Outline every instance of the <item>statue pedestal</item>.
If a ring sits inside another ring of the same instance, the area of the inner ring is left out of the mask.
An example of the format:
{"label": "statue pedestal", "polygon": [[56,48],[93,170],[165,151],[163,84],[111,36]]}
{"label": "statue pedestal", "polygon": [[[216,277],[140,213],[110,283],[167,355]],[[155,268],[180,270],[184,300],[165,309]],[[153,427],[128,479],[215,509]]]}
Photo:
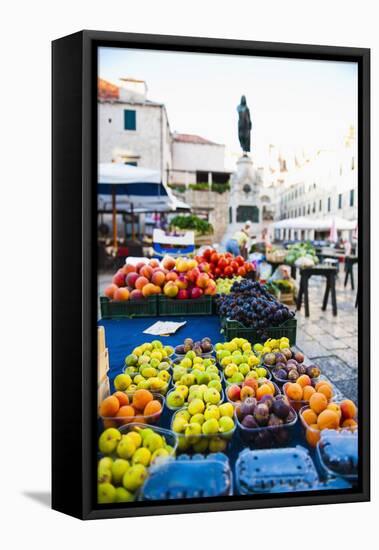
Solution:
{"label": "statue pedestal", "polygon": [[252,234],[259,239],[262,225],[261,220],[262,216],[261,209],[260,193],[262,182],[262,175],[260,170],[255,167],[252,159],[247,155],[243,155],[237,162],[237,169],[232,175],[230,180],[231,186],[229,205],[229,219],[230,227],[227,235],[230,236],[244,225],[247,220],[252,221]]}

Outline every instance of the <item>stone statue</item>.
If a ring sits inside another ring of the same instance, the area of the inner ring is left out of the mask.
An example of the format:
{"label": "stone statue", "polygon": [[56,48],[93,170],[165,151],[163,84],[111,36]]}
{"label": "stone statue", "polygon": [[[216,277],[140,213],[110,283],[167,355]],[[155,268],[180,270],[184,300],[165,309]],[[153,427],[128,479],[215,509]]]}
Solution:
{"label": "stone statue", "polygon": [[246,96],[242,95],[240,104],[238,105],[237,110],[239,115],[238,126],[238,134],[241,147],[244,153],[250,152],[250,137],[252,126],[249,109],[246,102]]}

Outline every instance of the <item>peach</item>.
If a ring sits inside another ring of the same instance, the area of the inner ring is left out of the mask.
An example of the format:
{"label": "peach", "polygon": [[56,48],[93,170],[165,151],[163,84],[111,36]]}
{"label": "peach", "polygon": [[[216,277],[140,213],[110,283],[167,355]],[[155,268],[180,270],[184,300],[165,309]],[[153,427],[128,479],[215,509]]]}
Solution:
{"label": "peach", "polygon": [[314,387],[312,386],[305,386],[303,389],[303,400],[308,402],[312,394],[316,391]]}
{"label": "peach", "polygon": [[335,411],[326,409],[319,414],[317,421],[317,424],[320,430],[327,429],[337,429],[339,426],[339,420],[340,420],[338,415]]}
{"label": "peach", "polygon": [[162,261],[162,265],[165,269],[172,270],[175,266],[176,263],[174,258],[173,258],[169,256],[165,256]]}
{"label": "peach", "polygon": [[312,410],[317,414],[321,413],[323,410],[327,408],[328,402],[328,401],[324,394],[316,391],[316,392],[311,395],[309,402],[309,404]]}
{"label": "peach", "polygon": [[205,289],[210,279],[207,273],[200,273],[196,280],[196,285],[200,288]]}
{"label": "peach", "polygon": [[320,431],[317,424],[311,424],[308,429],[307,427],[306,434],[306,439],[310,446],[315,447],[316,447],[318,442],[320,439]]}
{"label": "peach", "polygon": [[118,399],[114,396],[112,395],[105,398],[102,402],[100,406],[100,410],[99,411],[101,416],[106,417],[115,417],[120,408],[120,403]]}
{"label": "peach", "polygon": [[140,261],[140,262],[137,263],[135,267],[137,272],[140,273],[140,270],[145,266],[145,262]]}
{"label": "peach", "polygon": [[135,289],[131,291],[130,295],[130,299],[133,300],[138,300],[143,299],[143,295],[141,291],[137,289]]}
{"label": "peach", "polygon": [[148,284],[149,282],[149,281],[146,277],[142,276],[139,276],[135,283],[135,288],[139,290],[142,290],[144,286]]}
{"label": "peach", "polygon": [[356,406],[353,401],[346,399],[340,403],[340,407],[342,415],[343,420],[348,419],[354,419],[357,413],[357,409]]}
{"label": "peach", "polygon": [[163,287],[164,284],[166,280],[166,277],[163,271],[159,270],[156,270],[152,275],[151,282],[155,285],[160,286],[158,287]]}
{"label": "peach", "polygon": [[322,384],[318,387],[317,391],[324,394],[328,401],[332,398],[333,394],[333,390],[331,386],[328,384]]}
{"label": "peach", "polygon": [[286,385],[285,392],[287,396],[290,400],[297,401],[298,401],[302,400],[303,394],[303,389],[301,385],[296,382],[297,383],[290,383]]}
{"label": "peach", "polygon": [[133,396],[133,402],[132,400],[133,407],[134,407],[140,411],[143,411],[148,403],[153,400],[153,396],[151,392],[149,390],[143,389],[139,389],[137,390],[136,390]]}
{"label": "peach", "polygon": [[330,382],[326,380],[320,380],[316,383],[315,388],[317,392],[322,385],[326,385],[332,388],[332,386]]}
{"label": "peach", "polygon": [[130,294],[127,288],[123,287],[121,288],[119,288],[115,291],[113,299],[116,301],[127,301],[129,298]]}
{"label": "peach", "polygon": [[312,424],[317,424],[317,416],[315,412],[311,409],[305,409],[302,414],[302,417],[305,423],[309,426]]}
{"label": "peach", "polygon": [[310,386],[311,384],[311,380],[309,376],[305,374],[299,377],[296,382],[303,388],[306,386]]}
{"label": "peach", "polygon": [[341,426],[343,428],[349,428],[354,429],[358,427],[358,426],[357,422],[353,419],[351,418],[349,418],[344,420]]}
{"label": "peach", "polygon": [[204,291],[204,294],[207,295],[212,295],[216,294],[217,290],[217,288],[216,284],[214,280],[210,279]]}
{"label": "peach", "polygon": [[231,401],[239,401],[241,398],[241,388],[236,384],[232,384],[228,389],[227,391],[228,397]]}
{"label": "peach", "polygon": [[153,295],[157,293],[156,289],[158,288],[160,288],[155,285],[151,283],[147,283],[142,289],[142,293],[144,297],[148,297]]}
{"label": "peach", "polygon": [[150,281],[153,274],[153,270],[151,266],[147,265],[146,265],[140,269],[140,275],[147,278]]}
{"label": "peach", "polygon": [[175,298],[177,295],[179,290],[176,284],[172,281],[168,281],[165,285],[163,289],[164,294],[168,297],[171,298]]}
{"label": "peach", "polygon": [[254,389],[249,386],[243,386],[240,393],[240,398],[241,400],[245,400],[248,397],[255,397],[256,393]]}
{"label": "peach", "polygon": [[135,288],[135,284],[137,280],[139,277],[138,273],[134,272],[130,272],[126,277],[126,283],[129,287],[134,288]]}
{"label": "peach", "polygon": [[133,272],[136,273],[137,271],[135,266],[130,264],[125,264],[122,269],[125,275],[126,275]]}
{"label": "peach", "polygon": [[183,275],[180,275],[176,281],[175,282],[175,283],[179,290],[188,288],[188,282],[187,278]]}
{"label": "peach", "polygon": [[119,270],[113,277],[111,282],[119,287],[124,287],[125,285],[125,274],[121,271],[123,270]]}
{"label": "peach", "polygon": [[178,278],[179,277],[177,273],[173,271],[171,271],[166,274],[166,281],[176,281]]}
{"label": "peach", "polygon": [[157,400],[153,400],[148,402],[144,409],[144,415],[146,416],[150,416],[158,414],[162,409],[161,403]]}
{"label": "peach", "polygon": [[154,258],[149,261],[149,265],[153,268],[158,268],[160,266],[159,261],[155,258]]}
{"label": "peach", "polygon": [[337,413],[339,417],[340,420],[341,418],[341,411],[340,406],[336,403],[329,403],[326,410],[331,410]]}
{"label": "peach", "polygon": [[117,391],[112,395],[118,399],[120,406],[128,405],[129,404],[129,400],[128,396],[125,392],[121,391]]}
{"label": "peach", "polygon": [[256,393],[257,387],[258,389],[258,384],[257,379],[253,378],[248,378],[243,382],[243,386],[247,386],[251,387]]}
{"label": "peach", "polygon": [[134,418],[135,414],[135,411],[133,407],[129,405],[123,405],[125,406],[121,406],[116,416],[119,418],[122,418],[122,422],[125,423],[131,422]]}
{"label": "peach", "polygon": [[[262,384],[256,391],[256,396],[257,400],[259,400],[265,395],[273,395],[273,392],[271,387],[266,383],[264,384]],[[241,390],[241,394],[242,396],[242,392],[244,388]]]}
{"label": "peach", "polygon": [[119,288],[118,287],[117,285],[112,283],[112,284],[105,288],[104,295],[110,299],[113,299],[115,291]]}

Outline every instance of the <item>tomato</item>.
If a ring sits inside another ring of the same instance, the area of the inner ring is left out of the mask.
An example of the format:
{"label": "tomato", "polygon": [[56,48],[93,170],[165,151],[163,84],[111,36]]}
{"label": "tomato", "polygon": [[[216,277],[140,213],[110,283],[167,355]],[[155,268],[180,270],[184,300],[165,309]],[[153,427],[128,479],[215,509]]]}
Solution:
{"label": "tomato", "polygon": [[246,271],[245,267],[241,266],[238,268],[238,272],[237,272],[239,276],[244,277],[245,277],[246,273]]}
{"label": "tomato", "polygon": [[236,273],[239,267],[239,265],[236,261],[232,261],[230,265],[230,266],[233,270]]}
{"label": "tomato", "polygon": [[223,269],[227,266],[227,262],[225,258],[223,257],[221,257],[218,262],[218,268]]}
{"label": "tomato", "polygon": [[212,263],[217,264],[219,260],[219,254],[215,252],[213,252],[210,259]]}
{"label": "tomato", "polygon": [[244,266],[246,271],[246,272],[250,272],[254,270],[254,268],[252,264],[248,262],[246,262]]}
{"label": "tomato", "polygon": [[221,273],[222,273],[220,268],[216,267],[218,268],[215,268],[214,273],[214,277],[220,277]]}
{"label": "tomato", "polygon": [[232,277],[234,273],[232,268],[231,266],[227,266],[224,271],[224,275],[229,278],[231,278]]}
{"label": "tomato", "polygon": [[230,252],[226,252],[225,254],[225,258],[233,258],[233,256]]}
{"label": "tomato", "polygon": [[245,262],[244,258],[240,255],[236,257],[235,260],[238,264],[239,266],[243,266]]}
{"label": "tomato", "polygon": [[[208,248],[204,251],[203,256],[203,257],[206,261],[210,261],[211,256],[214,251],[212,248]],[[200,262],[200,264],[202,260],[203,262],[203,259],[201,259]]]}

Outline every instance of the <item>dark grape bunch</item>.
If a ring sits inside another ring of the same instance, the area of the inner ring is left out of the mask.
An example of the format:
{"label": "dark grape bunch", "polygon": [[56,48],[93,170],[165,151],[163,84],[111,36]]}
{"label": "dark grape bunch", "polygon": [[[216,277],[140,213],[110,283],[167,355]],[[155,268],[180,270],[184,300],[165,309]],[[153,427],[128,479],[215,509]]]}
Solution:
{"label": "dark grape bunch", "polygon": [[217,303],[218,311],[221,316],[229,319],[238,321],[246,327],[257,329],[258,335],[265,336],[265,331],[268,327],[277,326],[294,317],[295,313],[291,311],[287,307],[276,300],[274,296],[269,293],[265,287],[258,282],[254,282],[250,280],[244,279],[241,281],[237,281],[232,285],[230,294],[226,295],[220,295],[217,299]]}

